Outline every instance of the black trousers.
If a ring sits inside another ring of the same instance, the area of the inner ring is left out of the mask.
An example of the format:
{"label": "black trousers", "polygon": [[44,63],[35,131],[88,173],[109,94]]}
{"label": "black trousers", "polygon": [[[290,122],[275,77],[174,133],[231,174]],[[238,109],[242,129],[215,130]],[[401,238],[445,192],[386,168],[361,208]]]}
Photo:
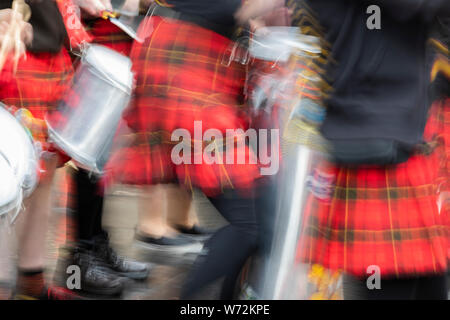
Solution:
{"label": "black trousers", "polygon": [[228,191],[222,195],[209,199],[229,224],[215,233],[205,245],[206,254],[198,257],[193,269],[189,275],[181,293],[181,300],[193,299],[198,292],[211,282],[223,278],[225,279],[221,294],[221,299],[232,299],[234,291],[234,285],[239,274],[247,259],[256,251],[258,240],[259,226],[255,208],[255,202],[253,197],[243,198],[237,191]]}
{"label": "black trousers", "polygon": [[448,300],[447,283],[447,275],[438,275],[436,276],[428,276],[414,278],[392,279],[381,279],[380,283],[381,288],[372,290],[368,289],[366,281],[347,276],[344,277],[344,299],[347,300]]}
{"label": "black trousers", "polygon": [[102,191],[97,179],[87,171],[79,168],[75,173],[76,193],[75,218],[77,226],[77,242],[80,244],[87,244],[91,243],[94,237],[103,233],[102,224],[102,215],[104,199]]}

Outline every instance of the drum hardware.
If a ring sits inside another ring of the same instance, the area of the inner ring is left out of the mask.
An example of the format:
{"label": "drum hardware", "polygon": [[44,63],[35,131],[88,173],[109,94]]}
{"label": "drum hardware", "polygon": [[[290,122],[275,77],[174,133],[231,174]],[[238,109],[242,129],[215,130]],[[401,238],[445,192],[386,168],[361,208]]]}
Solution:
{"label": "drum hardware", "polygon": [[242,65],[248,65],[250,61],[250,54],[248,48],[248,44],[247,44],[251,37],[246,36],[239,38],[231,44],[226,50],[223,55],[221,64],[226,67],[230,67],[230,65],[234,62],[238,63]]}

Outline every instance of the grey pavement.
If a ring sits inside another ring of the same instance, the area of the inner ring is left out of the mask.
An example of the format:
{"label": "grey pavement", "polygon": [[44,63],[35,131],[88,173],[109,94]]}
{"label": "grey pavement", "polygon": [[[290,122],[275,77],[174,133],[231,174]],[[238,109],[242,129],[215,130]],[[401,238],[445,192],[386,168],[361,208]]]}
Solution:
{"label": "grey pavement", "polygon": [[[139,194],[135,188],[127,186],[118,186],[106,193],[103,217],[103,227],[109,232],[112,246],[120,254],[136,260],[151,263],[152,271],[147,281],[141,282],[131,281],[127,284],[125,292],[121,299],[178,299],[180,289],[196,257],[192,254],[184,255],[169,254],[165,252],[142,250],[135,245],[134,236],[138,220],[137,202]],[[60,282],[61,276],[61,260],[63,260],[66,246],[66,234],[73,234],[72,210],[66,206],[61,206],[61,201],[57,201],[61,195],[61,190],[57,189],[58,184],[56,182],[53,194],[54,204],[50,219],[47,246],[46,278],[50,281]],[[16,249],[16,237],[13,229],[7,227],[6,223],[0,223],[0,284],[6,282],[14,282],[15,275]],[[195,191],[193,205],[191,209],[197,212],[201,226],[209,228],[219,228],[226,223],[201,192]],[[208,288],[198,298],[207,299],[217,299],[217,284],[213,284]],[[62,179],[64,171],[60,170],[57,178]]]}

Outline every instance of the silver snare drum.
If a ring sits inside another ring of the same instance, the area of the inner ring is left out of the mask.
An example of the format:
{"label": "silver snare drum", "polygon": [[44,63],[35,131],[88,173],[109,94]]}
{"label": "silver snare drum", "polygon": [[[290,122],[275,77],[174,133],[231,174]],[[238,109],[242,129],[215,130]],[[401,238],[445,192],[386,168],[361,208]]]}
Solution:
{"label": "silver snare drum", "polygon": [[18,210],[22,202],[22,199],[31,194],[37,184],[38,178],[38,156],[33,143],[32,139],[16,118],[5,109],[3,104],[0,103],[0,216],[4,216],[11,212]]}
{"label": "silver snare drum", "polygon": [[103,46],[97,45],[89,45],[83,53],[80,65],[75,73],[74,82],[66,97],[59,107],[57,112],[61,115],[57,120],[51,116],[47,118],[47,122],[50,139],[80,166],[97,174],[101,174],[109,156],[114,136],[117,130],[123,111],[128,105],[131,96],[133,80],[133,74],[131,70],[131,60],[127,57]]}

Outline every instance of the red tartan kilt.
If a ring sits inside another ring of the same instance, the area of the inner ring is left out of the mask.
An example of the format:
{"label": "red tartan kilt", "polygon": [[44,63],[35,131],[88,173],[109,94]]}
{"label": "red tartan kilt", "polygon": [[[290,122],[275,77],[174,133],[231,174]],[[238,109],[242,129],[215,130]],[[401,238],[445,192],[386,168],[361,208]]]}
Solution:
{"label": "red tartan kilt", "polygon": [[[228,188],[235,188],[240,190],[244,194],[250,191],[254,185],[254,181],[258,174],[257,165],[240,164],[224,165],[214,164],[209,165],[203,164],[187,164],[175,165],[171,158],[172,144],[164,143],[154,145],[143,145],[123,148],[114,153],[108,164],[103,182],[106,186],[116,183],[135,185],[163,184],[177,182],[186,189],[190,190],[194,187],[199,187],[206,195],[211,196],[217,195],[222,190]],[[245,152],[249,153],[248,148]]]}
{"label": "red tartan kilt", "polygon": [[245,81],[245,68],[236,64],[227,67],[222,62],[226,63],[226,50],[231,48],[234,43],[230,40],[209,30],[190,24],[173,20],[163,20],[157,16],[146,20],[152,23],[142,22],[142,29],[149,25],[153,30],[152,34],[144,44],[134,43],[131,55],[137,79],[134,107],[127,118],[128,122],[140,132],[158,131],[163,130],[169,132],[179,128],[184,128],[192,130],[194,120],[203,122],[204,128],[230,129],[247,127],[247,121],[240,113],[238,106],[242,94]]}
{"label": "red tartan kilt", "polygon": [[[245,68],[234,64],[227,66],[223,63],[226,50],[234,46],[232,41],[220,35],[192,24],[152,16],[141,25],[141,30],[147,27],[154,28],[151,36],[147,38],[144,44],[134,43],[131,55],[137,80],[136,85],[135,96],[125,117],[129,125],[139,138],[136,146],[121,151],[114,158],[120,161],[111,161],[111,172],[116,172],[120,175],[119,182],[131,184],[151,184],[169,182],[176,180],[181,184],[190,187],[197,186],[210,195],[228,187],[243,189],[249,189],[259,174],[258,166],[250,164],[234,165],[226,165],[188,164],[174,165],[170,154],[175,143],[170,140],[171,134],[178,129],[186,129],[194,140],[194,121],[201,121],[203,132],[212,128],[217,129],[225,135],[226,129],[248,129],[248,119],[239,103],[245,81]],[[160,142],[154,140],[155,136],[159,136]]]}
{"label": "red tartan kilt", "polygon": [[70,57],[66,50],[62,49],[59,53],[55,54],[47,53],[33,53],[27,52],[26,58],[20,59],[16,74],[14,74],[12,60],[8,59],[0,75],[0,101],[8,105],[14,106],[17,108],[25,108],[29,110],[35,119],[31,131],[35,140],[42,142],[44,147],[48,149],[47,140],[47,133],[44,121],[47,114],[55,110],[64,94],[69,89],[71,79],[73,75],[73,69]]}
{"label": "red tartan kilt", "polygon": [[102,19],[98,19],[88,22],[86,29],[93,37],[93,43],[99,44],[105,46],[118,52],[124,55],[129,56],[133,43],[133,39],[124,32],[119,28],[108,20]]}
{"label": "red tartan kilt", "polygon": [[[370,167],[354,169],[339,168],[329,164],[321,164],[323,170],[334,175],[335,179],[334,193],[329,200],[320,200],[312,196],[308,199],[304,219],[304,225],[297,258],[303,262],[320,264],[332,270],[342,270],[359,277],[367,276],[367,268],[372,265],[380,266],[382,277],[396,277],[443,273],[447,270],[447,250],[449,243],[449,228],[446,210],[439,212],[437,204],[438,194],[438,187],[443,178],[441,168],[446,166],[442,143],[431,155],[415,155],[406,162],[398,165],[385,167]],[[426,141],[438,139],[445,132],[444,107],[436,105],[428,122],[425,134]],[[445,174],[448,180],[448,170]]]}

